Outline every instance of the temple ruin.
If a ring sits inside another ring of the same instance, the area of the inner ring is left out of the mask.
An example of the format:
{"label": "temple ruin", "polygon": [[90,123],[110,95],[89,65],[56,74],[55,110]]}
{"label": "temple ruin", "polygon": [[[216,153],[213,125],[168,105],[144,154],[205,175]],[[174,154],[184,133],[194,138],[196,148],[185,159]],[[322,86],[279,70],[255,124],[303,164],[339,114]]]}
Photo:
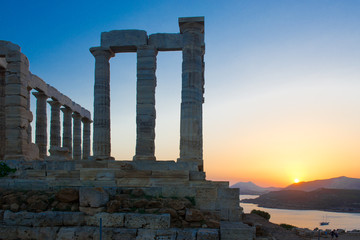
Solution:
{"label": "temple ruin", "polygon": [[[229,182],[223,182],[206,180],[203,159],[202,106],[204,101],[204,17],[179,18],[180,33],[159,33],[148,35],[144,30],[117,30],[101,33],[101,46],[89,48],[95,59],[94,109],[92,120],[89,112],[29,71],[29,62],[18,45],[0,40],[0,157],[6,165],[17,170],[0,179],[0,189],[30,191],[22,204],[12,204],[4,194],[3,207],[0,211],[0,235],[12,239],[98,239],[102,233],[105,239],[187,239],[192,240],[209,239],[253,239],[255,229],[242,223],[242,210],[239,204],[239,190],[229,188]],[[182,65],[181,112],[180,129],[180,148],[179,159],[172,161],[157,161],[155,154],[155,129],[156,111],[155,104],[156,72],[156,59],[158,51],[182,51],[183,60]],[[137,56],[136,152],[132,160],[116,161],[111,155],[110,82],[110,60],[116,53],[135,52]],[[51,202],[39,199],[46,204],[34,204],[28,199],[37,199],[33,194],[36,190],[55,197]],[[36,98],[36,114],[30,111],[30,90]],[[35,121],[35,143],[31,141],[33,114]],[[90,125],[93,124],[92,156],[90,150]],[[47,118],[47,102],[51,107],[50,127]]]}

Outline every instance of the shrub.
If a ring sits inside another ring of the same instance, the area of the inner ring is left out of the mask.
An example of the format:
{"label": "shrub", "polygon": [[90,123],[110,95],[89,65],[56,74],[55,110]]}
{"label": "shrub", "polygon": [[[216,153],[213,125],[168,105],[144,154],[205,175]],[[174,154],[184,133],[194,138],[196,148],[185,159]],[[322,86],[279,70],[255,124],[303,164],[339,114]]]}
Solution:
{"label": "shrub", "polygon": [[297,227],[289,224],[281,224],[279,225],[287,230],[290,230],[294,228],[295,228]]}
{"label": "shrub", "polygon": [[8,175],[9,173],[13,173],[16,172],[16,169],[10,168],[6,163],[2,162],[0,164],[0,177],[4,177]]}
{"label": "shrub", "polygon": [[269,213],[264,211],[258,210],[253,209],[251,212],[251,214],[256,214],[266,219],[267,220],[269,220],[271,216],[270,215]]}

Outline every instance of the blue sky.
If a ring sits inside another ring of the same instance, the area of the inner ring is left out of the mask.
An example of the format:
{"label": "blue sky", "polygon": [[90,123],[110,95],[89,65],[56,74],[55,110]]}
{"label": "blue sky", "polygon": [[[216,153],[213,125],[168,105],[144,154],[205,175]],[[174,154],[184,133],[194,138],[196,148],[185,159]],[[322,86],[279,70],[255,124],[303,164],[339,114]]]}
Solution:
{"label": "blue sky", "polygon": [[[250,180],[265,184],[269,183],[280,185],[292,178],[312,179],[337,175],[359,176],[350,169],[359,168],[360,120],[360,69],[360,1],[311,0],[295,1],[262,0],[222,1],[201,0],[197,1],[3,1],[0,19],[1,24],[0,39],[11,41],[21,46],[23,53],[29,57],[31,71],[92,112],[93,106],[94,59],[88,48],[100,45],[100,32],[118,29],[143,29],[150,34],[160,32],[179,32],[177,17],[196,16],[205,16],[206,72],[204,115],[204,145],[205,169],[211,179]],[[118,54],[111,60],[112,140],[113,155],[118,159],[130,159],[134,155],[135,143],[136,54]],[[181,79],[181,52],[159,52],[158,59],[156,150],[157,159],[173,160],[178,157]],[[264,174],[269,169],[273,172],[280,170],[284,172],[283,180],[276,180],[276,176]],[[312,168],[322,168],[326,165],[321,174],[312,173]]]}

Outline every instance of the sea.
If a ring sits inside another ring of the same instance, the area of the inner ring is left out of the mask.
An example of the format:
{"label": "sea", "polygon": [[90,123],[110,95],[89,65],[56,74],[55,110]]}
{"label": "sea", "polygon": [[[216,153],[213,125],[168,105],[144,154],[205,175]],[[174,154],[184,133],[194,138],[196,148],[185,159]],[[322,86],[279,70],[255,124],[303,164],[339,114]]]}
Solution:
{"label": "sea", "polygon": [[[323,230],[330,229],[343,229],[347,231],[356,230],[354,229],[360,230],[360,213],[354,213],[332,212],[313,210],[293,210],[270,208],[266,208],[260,207],[256,204],[246,203],[240,203],[240,206],[244,209],[244,213],[250,213],[253,209],[265,211],[271,215],[270,222],[278,224],[284,223],[293,225],[294,226],[302,228],[307,228],[312,230],[316,228],[323,229]],[[245,199],[252,199],[258,197],[258,195],[240,195],[240,200]],[[325,221],[329,222],[330,225],[320,226],[320,222]]]}

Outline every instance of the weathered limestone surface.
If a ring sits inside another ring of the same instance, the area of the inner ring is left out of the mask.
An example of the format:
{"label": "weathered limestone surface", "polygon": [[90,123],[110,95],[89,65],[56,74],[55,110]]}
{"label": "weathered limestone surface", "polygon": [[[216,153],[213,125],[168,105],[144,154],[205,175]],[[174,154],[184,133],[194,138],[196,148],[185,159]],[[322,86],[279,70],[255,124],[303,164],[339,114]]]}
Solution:
{"label": "weathered limestone surface", "polygon": [[134,156],[134,160],[155,160],[155,122],[156,116],[155,103],[155,99],[156,77],[155,73],[156,69],[156,60],[157,50],[151,46],[142,46],[137,48],[137,115],[136,120],[137,128],[136,151],[136,155]]}
{"label": "weathered limestone surface", "polygon": [[63,137],[62,139],[63,143],[62,145],[65,149],[66,147],[71,155],[72,151],[72,110],[68,107],[64,107],[60,109],[63,113]]}
{"label": "weathered limestone surface", "polygon": [[87,118],[82,118],[83,126],[83,155],[84,156],[81,158],[85,160],[89,158],[90,154],[90,142],[91,144],[90,137],[91,134],[90,125],[92,121]]}
{"label": "weathered limestone surface", "polygon": [[51,100],[47,102],[50,104],[51,108],[50,135],[50,150],[51,148],[52,147],[60,147],[61,145],[60,125],[60,109],[61,105],[58,101],[54,100]]}
{"label": "weathered limestone surface", "polygon": [[39,156],[42,160],[43,159],[47,156],[47,100],[47,96],[41,92],[34,92],[33,94],[36,98],[37,99],[36,108],[36,129],[35,142],[37,145],[39,149]]}
{"label": "weathered limestone surface", "polygon": [[95,58],[95,75],[94,98],[94,103],[93,144],[93,153],[95,158],[102,159],[106,159],[110,158],[111,147],[110,122],[110,69],[109,60],[114,54],[109,48],[101,47],[98,47],[89,49]]}
{"label": "weathered limestone surface", "polygon": [[225,222],[221,222],[220,229],[221,239],[228,240],[240,240],[238,239],[245,240],[251,240],[255,239],[255,227],[251,227],[247,225],[240,222],[227,222],[223,221]]}
{"label": "weathered limestone surface", "polygon": [[147,41],[148,39],[146,31],[140,30],[112,30],[114,31],[106,32],[102,32],[101,35],[101,46],[104,47],[110,47],[112,51],[116,53],[121,52],[136,52],[137,46],[147,45]]}
{"label": "weathered limestone surface", "polygon": [[182,35],[177,33],[176,34],[162,33],[158,33],[154,34],[150,34],[148,44],[154,46],[157,50],[162,51],[181,51],[183,46],[183,42]]}
{"label": "weathered limestone surface", "polygon": [[1,66],[0,67],[0,159],[3,159],[5,154],[5,109],[5,68]]}
{"label": "weathered limestone surface", "polygon": [[197,162],[200,171],[203,171],[202,132],[202,115],[203,93],[203,68],[202,55],[201,36],[204,31],[204,17],[198,17],[196,18],[180,18],[179,21],[180,31],[183,36],[183,43],[182,86],[181,119],[180,132],[180,156],[179,161],[190,161]]}
{"label": "weathered limestone surface", "polygon": [[76,160],[80,160],[81,158],[81,118],[80,114],[75,112],[72,116],[73,118],[73,159]]}

